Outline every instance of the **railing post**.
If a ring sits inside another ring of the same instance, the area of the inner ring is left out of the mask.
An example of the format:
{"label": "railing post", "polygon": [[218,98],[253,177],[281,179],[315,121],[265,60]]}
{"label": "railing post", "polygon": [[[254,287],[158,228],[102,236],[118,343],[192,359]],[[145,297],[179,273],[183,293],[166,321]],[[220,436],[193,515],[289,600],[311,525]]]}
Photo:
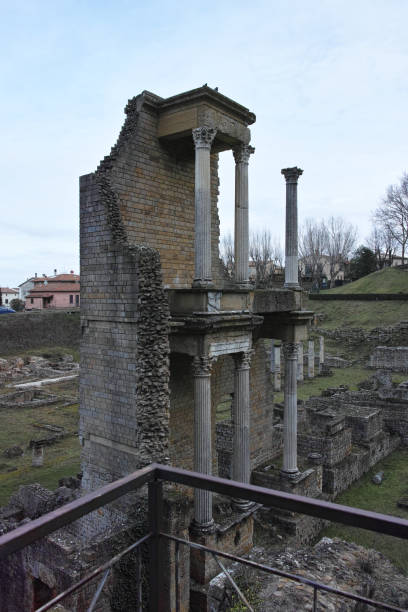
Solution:
{"label": "railing post", "polygon": [[148,496],[150,529],[153,535],[150,541],[150,559],[149,574],[150,578],[149,593],[149,608],[150,612],[160,612],[164,611],[163,575],[163,556],[161,553],[161,541],[160,536],[163,500],[162,482],[156,479],[148,483]]}

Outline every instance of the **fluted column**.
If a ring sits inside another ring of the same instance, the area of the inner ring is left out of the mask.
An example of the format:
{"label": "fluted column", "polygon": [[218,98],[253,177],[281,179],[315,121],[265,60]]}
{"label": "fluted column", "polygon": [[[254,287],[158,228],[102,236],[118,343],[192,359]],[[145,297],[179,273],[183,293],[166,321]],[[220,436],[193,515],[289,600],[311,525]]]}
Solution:
{"label": "fluted column", "polygon": [[274,345],[273,349],[274,353],[274,391],[279,392],[281,391],[281,345]]}
{"label": "fluted column", "polygon": [[[211,373],[212,361],[209,357],[194,357],[193,364],[194,392],[194,470],[204,474],[211,474],[212,470],[211,418]],[[212,493],[209,491],[195,489],[194,504],[194,519],[193,526],[196,531],[203,532],[211,532],[214,524],[212,516]]]}
{"label": "fluted column", "polygon": [[301,383],[304,379],[304,374],[303,353],[303,342],[299,342],[298,345],[298,349],[297,370],[297,381]]}
{"label": "fluted column", "polygon": [[314,378],[315,372],[315,355],[314,340],[309,340],[308,345],[308,378],[310,379]]}
{"label": "fluted column", "polygon": [[284,399],[284,444],[282,474],[290,478],[295,477],[299,472],[297,465],[297,366],[298,344],[293,342],[283,342],[283,349],[285,364]]}
{"label": "fluted column", "polygon": [[[234,395],[233,408],[233,467],[232,474],[233,480],[245,483],[249,483],[251,470],[250,459],[250,399],[249,386],[250,362],[252,351],[245,352],[235,355]],[[248,501],[236,499],[233,505],[239,510],[244,510],[253,505]]]}
{"label": "fluted column", "polygon": [[304,171],[296,167],[283,169],[280,172],[285,176],[286,184],[286,221],[285,244],[285,287],[290,288],[299,288],[298,273],[298,222],[297,199],[297,188],[298,178]]}
{"label": "fluted column", "polygon": [[216,128],[200,127],[192,130],[195,147],[195,270],[194,285],[204,287],[212,284],[211,257],[211,190],[210,167],[210,156],[211,146],[216,134]]}
{"label": "fluted column", "polygon": [[248,205],[248,171],[249,157],[256,150],[251,146],[242,144],[233,150],[235,162],[235,220],[234,253],[235,282],[244,285],[248,283],[249,244]]}

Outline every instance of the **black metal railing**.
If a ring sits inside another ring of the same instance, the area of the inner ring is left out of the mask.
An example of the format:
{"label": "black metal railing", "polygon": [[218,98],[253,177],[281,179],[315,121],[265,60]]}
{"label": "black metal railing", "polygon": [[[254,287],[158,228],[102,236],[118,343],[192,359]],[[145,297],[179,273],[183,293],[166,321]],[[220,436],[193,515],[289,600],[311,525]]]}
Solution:
{"label": "black metal railing", "polygon": [[101,577],[87,611],[92,612],[97,602],[112,568],[123,556],[137,550],[136,576],[137,590],[137,612],[142,610],[140,547],[147,542],[149,546],[149,574],[150,578],[149,599],[149,609],[153,612],[166,610],[162,586],[164,575],[164,558],[160,548],[165,541],[175,541],[175,608],[180,611],[179,576],[179,546],[188,546],[211,554],[247,608],[252,611],[251,606],[221,562],[219,558],[237,561],[249,567],[310,586],[313,594],[313,611],[318,609],[318,592],[323,591],[384,610],[403,612],[401,608],[337,589],[299,575],[293,574],[168,534],[162,531],[163,482],[176,483],[190,487],[208,490],[237,499],[244,499],[264,505],[366,529],[380,533],[408,539],[408,521],[403,519],[328,502],[232,481],[157,464],[153,464],[130,475],[103,487],[22,526],[0,537],[0,560],[69,524],[87,514],[147,484],[148,490],[149,527],[148,533],[45,604],[38,608],[36,612],[45,612],[101,575]]}

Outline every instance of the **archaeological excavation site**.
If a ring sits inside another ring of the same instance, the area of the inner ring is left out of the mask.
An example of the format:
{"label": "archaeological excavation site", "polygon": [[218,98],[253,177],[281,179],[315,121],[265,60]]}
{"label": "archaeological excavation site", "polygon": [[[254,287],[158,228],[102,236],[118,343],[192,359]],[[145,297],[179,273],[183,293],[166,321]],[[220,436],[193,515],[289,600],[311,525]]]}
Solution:
{"label": "archaeological excavation site", "polygon": [[[41,610],[119,612],[143,610],[179,612],[334,610],[403,610],[408,608],[407,570],[372,546],[332,534],[334,523],[389,537],[408,538],[408,484],[393,517],[380,506],[364,510],[338,498],[365,480],[376,493],[391,480],[391,468],[381,468],[398,452],[405,456],[408,437],[408,322],[400,321],[375,335],[346,329],[341,337],[326,328],[320,301],[310,300],[299,278],[298,245],[298,194],[300,206],[303,168],[269,168],[282,179],[281,207],[286,210],[284,279],[277,287],[258,287],[249,276],[249,188],[252,147],[250,127],[257,118],[249,109],[206,85],[165,99],[146,90],[126,103],[125,120],[116,143],[94,172],[80,177],[80,255],[81,265],[80,364],[65,353],[54,359],[37,355],[16,362],[6,358],[0,361],[0,414],[15,411],[69,411],[76,402],[79,381],[79,427],[35,416],[30,424],[38,434],[18,445],[9,444],[5,461],[25,452],[39,475],[50,452],[62,452],[68,438],[77,444],[78,467],[52,490],[34,480],[17,487],[0,509],[0,612]],[[226,151],[235,161],[234,266],[228,271],[220,257],[218,156]],[[61,388],[33,382],[58,378]],[[307,397],[300,390],[319,386],[319,392]],[[346,376],[364,371],[354,386]]]}

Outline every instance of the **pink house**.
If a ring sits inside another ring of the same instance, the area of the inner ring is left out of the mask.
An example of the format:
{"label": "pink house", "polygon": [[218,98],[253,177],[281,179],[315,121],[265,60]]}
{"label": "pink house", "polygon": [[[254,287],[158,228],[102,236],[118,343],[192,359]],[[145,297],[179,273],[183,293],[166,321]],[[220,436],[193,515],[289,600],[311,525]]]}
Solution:
{"label": "pink house", "polygon": [[33,278],[34,286],[26,296],[25,305],[26,310],[52,308],[67,308],[80,306],[80,277],[71,271],[69,274],[61,274],[51,277],[45,277]]}

